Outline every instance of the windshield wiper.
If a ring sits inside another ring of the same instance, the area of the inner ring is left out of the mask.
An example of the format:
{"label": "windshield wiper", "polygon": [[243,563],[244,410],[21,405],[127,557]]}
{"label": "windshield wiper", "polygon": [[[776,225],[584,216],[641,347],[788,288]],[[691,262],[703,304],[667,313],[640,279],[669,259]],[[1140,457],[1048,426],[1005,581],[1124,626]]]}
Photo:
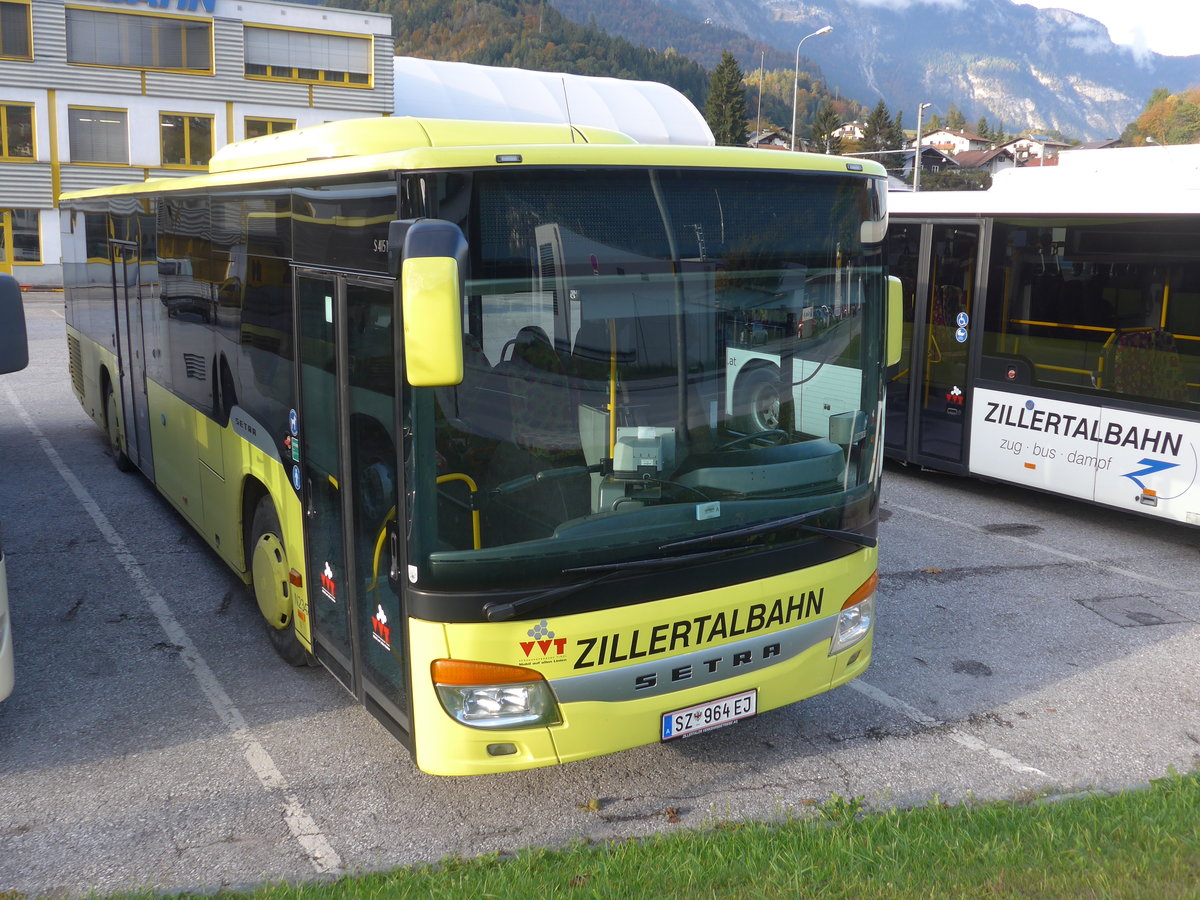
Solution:
{"label": "windshield wiper", "polygon": [[862,547],[876,547],[878,542],[875,537],[848,530],[827,528],[811,524],[809,520],[832,511],[833,506],[798,515],[736,528],[699,537],[671,542],[659,546],[658,550],[669,550],[700,546],[773,531],[792,528],[841,540]]}
{"label": "windshield wiper", "polygon": [[591,587],[623,573],[636,573],[677,567],[686,564],[745,553],[753,547],[734,547],[708,550],[699,552],[658,558],[633,560],[589,566],[574,567],[561,570],[563,574],[580,574],[594,576],[572,584],[558,586],[508,602],[492,601],[484,604],[483,610],[487,620],[492,622],[512,620],[522,613],[542,608],[556,601]]}

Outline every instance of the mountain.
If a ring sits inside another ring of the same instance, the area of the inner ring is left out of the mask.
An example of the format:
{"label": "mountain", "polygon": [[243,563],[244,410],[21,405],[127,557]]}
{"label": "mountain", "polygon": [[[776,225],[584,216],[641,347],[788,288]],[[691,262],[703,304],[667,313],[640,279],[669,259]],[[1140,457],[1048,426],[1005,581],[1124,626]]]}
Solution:
{"label": "mountain", "polygon": [[611,0],[603,5],[586,0],[550,0],[567,18],[596,25],[633,43],[663,51],[670,48],[712,67],[727,46],[747,73],[757,71],[762,56],[753,41],[776,49],[767,53],[767,68],[792,68],[797,41],[827,24],[835,30],[804,43],[803,56],[819,65],[831,90],[871,107],[881,99],[913,128],[919,103],[931,102],[930,112],[945,116],[952,102],[972,125],[981,116],[1010,133],[1026,130],[1054,130],[1086,141],[1117,136],[1138,117],[1155,88],[1165,88],[1174,93],[1200,83],[1200,56],[1168,57],[1113,45],[1103,24],[1060,8],[1043,10],[1005,0],[878,0]]}

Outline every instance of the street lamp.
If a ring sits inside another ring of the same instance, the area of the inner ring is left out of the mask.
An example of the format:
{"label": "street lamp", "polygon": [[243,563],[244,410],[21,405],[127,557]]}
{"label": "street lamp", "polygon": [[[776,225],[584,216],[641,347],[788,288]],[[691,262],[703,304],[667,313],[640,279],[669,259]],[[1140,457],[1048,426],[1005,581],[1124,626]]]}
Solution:
{"label": "street lamp", "polygon": [[920,103],[918,109],[914,162],[913,191],[915,192],[919,191],[919,186],[921,166],[921,160],[922,116],[923,112],[931,106],[931,103]]}
{"label": "street lamp", "polygon": [[790,150],[795,151],[795,140],[798,86],[798,72],[800,48],[805,41],[810,38],[815,36],[824,35],[832,32],[832,27],[827,25],[810,34],[803,37],[797,45],[795,57],[793,103],[793,111],[791,133],[791,143]]}

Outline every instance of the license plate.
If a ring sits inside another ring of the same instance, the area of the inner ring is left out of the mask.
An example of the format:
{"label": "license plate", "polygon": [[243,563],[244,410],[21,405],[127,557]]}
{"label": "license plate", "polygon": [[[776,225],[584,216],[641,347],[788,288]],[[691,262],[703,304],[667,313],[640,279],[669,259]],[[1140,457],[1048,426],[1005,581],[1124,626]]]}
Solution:
{"label": "license plate", "polygon": [[722,727],[755,715],[757,706],[757,692],[755,688],[741,693],[713,700],[664,714],[661,721],[661,740],[665,741],[688,736]]}

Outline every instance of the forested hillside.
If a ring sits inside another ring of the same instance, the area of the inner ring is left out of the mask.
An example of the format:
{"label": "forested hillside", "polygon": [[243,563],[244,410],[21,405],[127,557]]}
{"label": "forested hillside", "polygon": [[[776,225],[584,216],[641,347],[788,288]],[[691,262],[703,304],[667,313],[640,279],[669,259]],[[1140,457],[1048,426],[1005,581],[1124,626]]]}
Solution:
{"label": "forested hillside", "polygon": [[331,5],[392,14],[397,54],[433,59],[658,81],[675,87],[695,103],[702,106],[708,89],[709,74],[701,64],[674,52],[660,52],[637,47],[625,39],[610,36],[596,27],[572,23],[554,8],[537,0],[337,0]]}
{"label": "forested hillside", "polygon": [[[637,46],[598,27],[624,11],[631,15],[642,15],[626,0],[607,0],[584,25],[568,20],[559,10],[542,0],[330,0],[331,5],[391,14],[397,54],[435,59],[657,81],[670,84],[703,109],[709,88],[710,71],[727,48],[736,57],[761,59],[765,49],[767,74],[762,97],[762,124],[790,126],[793,61],[791,55],[751,40],[731,29],[696,25],[664,9],[654,9],[652,21],[643,22],[644,30],[671,38],[660,38],[652,48]],[[865,110],[855,101],[831,97],[820,75],[805,58],[801,62],[797,131],[803,135],[817,110],[829,99],[843,119],[855,118]],[[757,70],[745,70],[751,131],[758,113]]]}

